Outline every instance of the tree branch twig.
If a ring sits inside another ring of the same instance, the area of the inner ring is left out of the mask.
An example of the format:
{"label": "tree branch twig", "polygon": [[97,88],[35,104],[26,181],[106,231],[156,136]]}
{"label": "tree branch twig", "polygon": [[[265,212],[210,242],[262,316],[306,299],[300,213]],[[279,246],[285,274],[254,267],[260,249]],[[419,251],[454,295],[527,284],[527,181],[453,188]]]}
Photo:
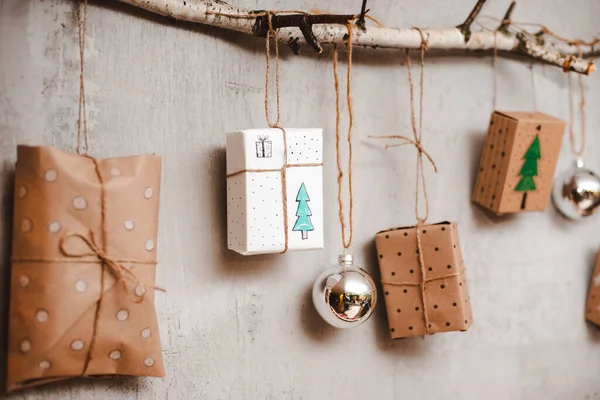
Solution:
{"label": "tree branch twig", "polygon": [[463,33],[465,43],[467,43],[471,36],[471,30],[470,28],[473,22],[476,18],[480,12],[483,6],[487,0],[478,0],[476,4],[473,9],[464,22],[456,27],[458,29]]}
{"label": "tree branch twig", "polygon": [[[595,70],[593,61],[577,57],[578,49],[572,46],[560,51],[549,45],[539,43],[529,35],[517,35],[509,32],[501,33],[490,31],[471,31],[470,27],[486,0],[478,0],[477,4],[463,24],[456,28],[423,30],[429,49],[478,51],[492,51],[495,45],[500,52],[515,53],[571,71],[588,74]],[[257,36],[264,36],[268,23],[263,19],[259,24],[258,19],[264,17],[264,12],[260,12],[234,7],[220,0],[118,0],[156,14],[183,21],[204,24]],[[345,44],[347,40],[347,23],[349,15],[315,14],[280,15],[273,19],[273,23],[285,24],[278,27],[278,37],[280,41],[289,45],[297,51],[302,44],[308,43],[316,49],[323,44]],[[374,26],[370,26],[365,32],[359,29],[352,37],[353,45],[376,48],[416,49],[421,48],[421,36],[416,30]],[[305,26],[310,25],[310,35]],[[465,42],[467,30],[469,38]],[[593,52],[598,50],[594,48],[589,49]]]}
{"label": "tree branch twig", "polygon": [[512,1],[504,16],[500,25],[498,28],[498,31],[503,33],[506,34],[508,33],[508,28],[511,22],[511,16],[513,12],[516,5],[516,1]]}

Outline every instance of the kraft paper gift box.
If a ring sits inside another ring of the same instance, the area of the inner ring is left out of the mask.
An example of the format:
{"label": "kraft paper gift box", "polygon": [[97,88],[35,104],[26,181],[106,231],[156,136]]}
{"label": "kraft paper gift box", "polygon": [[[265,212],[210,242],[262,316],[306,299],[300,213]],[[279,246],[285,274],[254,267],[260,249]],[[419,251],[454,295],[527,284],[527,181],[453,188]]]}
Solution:
{"label": "kraft paper gift box", "polygon": [[161,165],[160,156],[148,155],[98,160],[48,147],[18,146],[15,180],[15,196],[10,301],[7,387],[9,391],[73,377],[107,375],[164,376],[164,370],[154,300],[154,289]]}
{"label": "kraft paper gift box", "polygon": [[[472,323],[472,316],[463,261],[458,239],[457,227],[455,223],[443,222],[442,223],[400,228],[379,232],[375,238],[390,333],[392,339],[443,332],[468,330]],[[421,271],[420,255],[417,240],[417,228],[419,232],[423,259],[424,276]]]}
{"label": "kraft paper gift box", "polygon": [[472,201],[497,214],[514,213],[526,211],[544,211],[549,201],[556,165],[560,151],[565,126],[565,122],[542,113],[495,111],[492,115],[482,153],[472,197]]}
{"label": "kraft paper gift box", "polygon": [[323,227],[322,137],[322,129],[314,129],[270,128],[243,130],[227,134],[226,141],[228,239],[228,248],[244,255],[278,253],[291,250],[323,249],[324,236]]}
{"label": "kraft paper gift box", "polygon": [[600,253],[598,253],[592,279],[589,290],[586,305],[586,311],[585,316],[586,320],[600,327]]}

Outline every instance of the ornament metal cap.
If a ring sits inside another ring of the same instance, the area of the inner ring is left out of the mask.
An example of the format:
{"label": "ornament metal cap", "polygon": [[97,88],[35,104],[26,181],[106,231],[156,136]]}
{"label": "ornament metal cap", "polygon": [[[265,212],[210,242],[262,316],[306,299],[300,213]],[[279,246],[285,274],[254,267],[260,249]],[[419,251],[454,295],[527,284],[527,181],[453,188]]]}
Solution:
{"label": "ornament metal cap", "polygon": [[341,264],[353,264],[354,262],[354,258],[352,254],[342,254],[338,256],[338,263]]}

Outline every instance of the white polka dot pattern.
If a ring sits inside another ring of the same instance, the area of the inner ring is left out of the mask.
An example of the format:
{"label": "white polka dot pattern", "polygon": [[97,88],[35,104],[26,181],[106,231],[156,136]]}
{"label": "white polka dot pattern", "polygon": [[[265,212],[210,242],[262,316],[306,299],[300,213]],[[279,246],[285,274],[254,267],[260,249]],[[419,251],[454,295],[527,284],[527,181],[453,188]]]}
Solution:
{"label": "white polka dot pattern", "polygon": [[87,288],[87,283],[83,280],[80,279],[75,282],[75,290],[80,293],[84,293]]}
{"label": "white polka dot pattern", "polygon": [[30,282],[30,278],[27,276],[23,275],[19,277],[19,281],[20,285],[22,288],[26,288],[29,284]]}
{"label": "white polka dot pattern", "polygon": [[137,285],[134,291],[135,296],[139,297],[143,297],[146,292],[146,288],[142,285]]}
{"label": "white polka dot pattern", "polygon": [[86,199],[82,196],[78,196],[74,198],[72,204],[75,209],[79,210],[83,210],[87,208],[87,203]]}
{"label": "white polka dot pattern", "polygon": [[153,239],[150,238],[146,240],[145,248],[147,251],[151,251],[154,250],[155,244]]}
{"label": "white polka dot pattern", "polygon": [[48,225],[48,229],[50,233],[55,233],[59,231],[61,227],[60,223],[57,221],[53,221]]}
{"label": "white polka dot pattern", "polygon": [[47,310],[43,309],[39,309],[36,313],[36,320],[41,323],[48,321],[49,317],[49,314]]}
{"label": "white polka dot pattern", "polygon": [[119,321],[125,321],[129,318],[129,314],[128,310],[124,309],[122,309],[117,312],[116,316]]}
{"label": "white polka dot pattern", "polygon": [[[154,283],[155,252],[158,246],[156,229],[160,181],[160,158],[153,155],[97,160],[44,147],[27,147],[23,151],[19,148],[13,193],[15,204],[13,271],[10,289],[13,320],[9,328],[10,358],[6,369],[11,372],[7,386],[13,390],[40,384],[45,380],[57,377],[66,378],[79,376],[88,351],[93,347],[95,352],[89,368],[99,375],[108,375],[125,372],[133,376],[162,376],[164,368],[156,326],[156,314],[153,302],[143,300]],[[104,300],[98,334],[94,337],[92,330],[96,329],[95,312],[87,306],[96,301],[102,288],[102,257],[94,257],[95,245],[127,270],[140,262],[139,279],[128,280],[126,286],[115,280],[106,268],[105,290],[112,290]],[[86,245],[86,239],[93,240],[92,246]],[[61,251],[62,239],[66,255]]]}
{"label": "white polka dot pattern", "polygon": [[124,221],[124,228],[129,231],[133,230],[135,226],[135,224],[133,220],[132,219],[128,219]]}
{"label": "white polka dot pattern", "polygon": [[25,339],[21,341],[19,345],[20,351],[23,353],[27,353],[32,349],[32,345],[31,341]]}
{"label": "white polka dot pattern", "polygon": [[144,195],[145,199],[150,199],[152,198],[154,193],[152,188],[151,187],[147,187],[144,192]]}
{"label": "white polka dot pattern", "polygon": [[42,370],[47,370],[51,368],[51,364],[50,361],[46,360],[43,360],[38,364],[39,368],[44,369]]}
{"label": "white polka dot pattern", "polygon": [[78,351],[82,350],[85,346],[85,344],[83,340],[78,340],[80,339],[72,341],[70,346],[72,350]]}
{"label": "white polka dot pattern", "polygon": [[54,182],[57,178],[58,174],[56,170],[52,169],[50,169],[46,171],[44,175],[44,179],[48,182]]}
{"label": "white polka dot pattern", "polygon": [[18,197],[21,198],[21,199],[26,197],[28,193],[28,190],[26,186],[23,185],[19,187],[17,193]]}
{"label": "white polka dot pattern", "polygon": [[27,218],[26,218],[22,220],[21,225],[21,231],[24,233],[30,232],[33,228],[33,223],[31,219]]}
{"label": "white polka dot pattern", "polygon": [[110,169],[110,174],[115,177],[121,176],[122,175],[121,170],[116,167],[114,167]]}

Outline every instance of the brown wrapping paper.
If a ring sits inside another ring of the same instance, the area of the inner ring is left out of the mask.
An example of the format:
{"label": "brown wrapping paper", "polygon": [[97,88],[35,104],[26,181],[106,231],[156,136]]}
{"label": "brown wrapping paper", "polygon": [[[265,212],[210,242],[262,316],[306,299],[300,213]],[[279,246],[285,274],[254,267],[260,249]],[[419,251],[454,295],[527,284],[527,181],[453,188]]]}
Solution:
{"label": "brown wrapping paper", "polygon": [[586,311],[585,316],[586,320],[600,327],[600,252],[598,254],[595,267],[593,273],[592,281],[591,281],[586,304]]}
{"label": "brown wrapping paper", "polygon": [[[9,391],[72,377],[102,375],[164,376],[164,371],[154,301],[154,290],[161,162],[160,156],[148,155],[98,160],[46,147],[19,146],[16,171],[9,330],[7,386]],[[115,279],[120,272],[128,279]]]}
{"label": "brown wrapping paper", "polygon": [[[418,251],[417,236],[417,227],[405,227],[379,232],[376,236],[376,244],[390,332],[392,339],[442,332],[467,330],[472,325],[472,316],[463,261],[458,239],[457,227],[455,223],[444,222],[436,224],[421,225],[419,233],[426,275],[422,275]],[[424,297],[421,292],[421,285],[424,285]],[[429,333],[425,324],[428,319]]]}
{"label": "brown wrapping paper", "polygon": [[[544,211],[549,201],[553,180],[565,128],[565,122],[540,112],[507,112],[495,111],[492,115],[488,131],[485,140],[472,197],[472,201],[497,214],[514,213],[526,211]],[[528,152],[537,136],[539,140],[539,157],[533,152]],[[536,189],[528,190],[517,190],[526,188],[525,182],[531,178]],[[530,158],[527,171],[523,171],[527,156]]]}

